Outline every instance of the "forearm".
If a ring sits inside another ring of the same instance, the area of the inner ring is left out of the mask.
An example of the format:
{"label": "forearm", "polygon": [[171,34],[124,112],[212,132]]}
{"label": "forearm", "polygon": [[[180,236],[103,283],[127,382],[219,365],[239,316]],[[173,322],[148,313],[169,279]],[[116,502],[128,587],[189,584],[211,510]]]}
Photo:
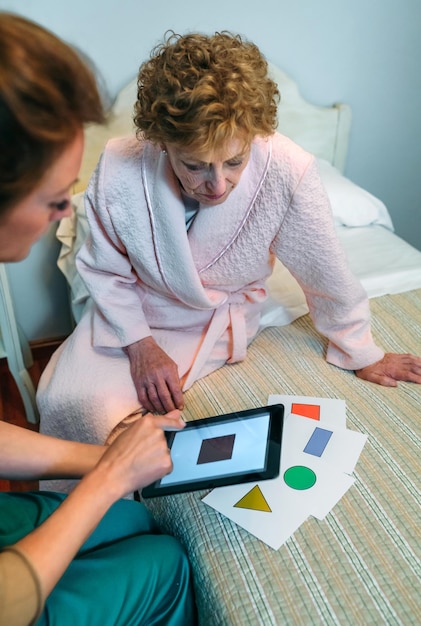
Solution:
{"label": "forearm", "polygon": [[34,432],[27,429],[20,428],[4,422],[0,422],[0,476],[11,479],[75,478],[79,478],[84,475],[96,465],[106,448],[102,446],[93,445],[61,440]]}

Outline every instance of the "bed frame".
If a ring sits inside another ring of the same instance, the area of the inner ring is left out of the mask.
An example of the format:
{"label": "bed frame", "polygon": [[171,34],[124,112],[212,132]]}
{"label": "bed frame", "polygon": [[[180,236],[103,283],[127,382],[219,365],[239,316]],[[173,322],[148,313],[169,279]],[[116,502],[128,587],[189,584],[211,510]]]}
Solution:
{"label": "bed frame", "polygon": [[[188,552],[192,566],[201,626],[347,625],[366,624],[408,625],[418,623],[421,610],[419,596],[420,562],[416,552],[416,542],[419,537],[419,502],[418,495],[420,386],[402,383],[395,389],[385,388],[357,379],[354,374],[328,365],[324,359],[326,340],[315,331],[308,314],[290,324],[263,330],[252,344],[244,362],[226,366],[194,384],[185,395],[185,418],[190,419],[266,405],[269,394],[281,394],[345,399],[347,407],[347,427],[368,434],[368,440],[354,472],[356,482],[322,522],[310,517],[278,551],[273,550],[201,501],[204,491],[147,500],[147,504],[162,528],[178,537]],[[305,148],[344,171],[351,119],[350,107],[342,104],[326,107],[315,106],[303,101],[294,82],[272,64],[270,70],[280,89],[279,129]],[[385,295],[372,301],[373,334],[377,342],[387,351],[421,353],[421,293],[420,289],[403,294]],[[85,155],[76,192],[84,189],[105,143],[109,137],[133,132],[131,114],[136,92],[136,81],[132,81],[118,96],[112,108],[108,126],[87,129]],[[59,237],[65,243],[59,264],[71,283],[75,272],[68,252],[79,235],[77,215],[60,226]]]}

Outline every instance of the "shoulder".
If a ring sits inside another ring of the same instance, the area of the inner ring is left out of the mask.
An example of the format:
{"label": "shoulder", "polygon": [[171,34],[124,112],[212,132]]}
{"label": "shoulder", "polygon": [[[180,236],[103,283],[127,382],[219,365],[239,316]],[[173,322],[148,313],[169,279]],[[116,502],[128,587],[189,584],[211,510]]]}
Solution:
{"label": "shoulder", "polygon": [[318,196],[324,193],[315,157],[286,136],[275,133],[267,138],[259,138],[253,143],[262,153],[266,150],[269,155],[266,172],[260,195],[261,201],[268,203],[272,206],[275,204],[280,207],[290,207],[293,198],[300,192],[304,191]]}
{"label": "shoulder", "polygon": [[292,140],[286,136],[277,132],[271,137],[272,147],[272,161],[274,166],[286,168],[297,171],[304,170],[314,161],[314,156],[302,148]]}
{"label": "shoulder", "polygon": [[140,158],[144,150],[145,142],[134,135],[128,135],[130,136],[119,137],[110,139],[107,143],[104,150],[104,155],[107,160],[113,160],[117,161],[122,160],[127,161],[136,160]]}
{"label": "shoulder", "polygon": [[101,155],[96,168],[90,180],[87,190],[88,196],[92,193],[97,194],[107,194],[117,192],[124,183],[125,187],[132,186],[131,182],[139,179],[140,164],[144,148],[145,142],[141,141],[134,135],[119,137],[110,139],[106,144]]}
{"label": "shoulder", "polygon": [[275,185],[278,190],[283,190],[283,193],[293,192],[294,190],[307,175],[312,176],[316,166],[315,157],[286,136],[276,132],[266,139],[260,138],[256,142],[261,145],[260,149],[264,150],[263,142],[267,142],[270,155],[266,178],[266,183],[270,186]]}
{"label": "shoulder", "polygon": [[36,570],[24,553],[14,546],[10,546],[3,549],[0,553],[0,624],[23,623],[34,623],[40,617],[45,601],[42,591],[42,587]]}
{"label": "shoulder", "polygon": [[160,154],[160,148],[150,142],[139,138],[133,135],[114,138],[108,141],[105,147],[100,159],[102,174],[105,175],[108,181],[122,178],[129,181],[132,175],[139,179],[143,159],[150,160],[156,154]]}

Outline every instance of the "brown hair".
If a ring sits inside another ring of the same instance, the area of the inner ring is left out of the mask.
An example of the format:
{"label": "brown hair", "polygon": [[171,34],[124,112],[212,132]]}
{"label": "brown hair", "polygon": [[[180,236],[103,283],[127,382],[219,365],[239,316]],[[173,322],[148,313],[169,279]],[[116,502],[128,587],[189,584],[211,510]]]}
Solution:
{"label": "brown hair", "polygon": [[274,132],[277,124],[276,116],[279,94],[276,83],[268,77],[267,62],[256,45],[228,32],[215,33],[211,36],[200,34],[179,35],[169,30],[161,44],[154,49],[149,60],[141,65],[138,76],[138,97],[135,106],[134,121],[139,133],[155,143],[169,143],[203,149],[215,149],[223,142],[240,134],[248,145],[256,135],[266,136]]}
{"label": "brown hair", "polygon": [[37,185],[58,154],[70,144],[84,124],[90,122],[102,123],[104,119],[103,109],[93,73],[81,59],[75,50],[42,27],[19,16],[7,13],[0,13],[0,214],[31,192]]}

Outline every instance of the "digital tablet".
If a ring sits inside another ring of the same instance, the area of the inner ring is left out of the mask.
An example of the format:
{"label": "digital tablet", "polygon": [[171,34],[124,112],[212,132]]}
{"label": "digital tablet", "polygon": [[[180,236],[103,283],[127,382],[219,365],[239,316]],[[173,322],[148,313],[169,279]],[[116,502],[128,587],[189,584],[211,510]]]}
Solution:
{"label": "digital tablet", "polygon": [[188,422],[182,431],[165,432],[173,463],[172,472],[142,490],[142,495],[146,498],[254,481],[259,481],[274,478],[279,474],[284,412],[284,406],[279,404],[211,417]]}

